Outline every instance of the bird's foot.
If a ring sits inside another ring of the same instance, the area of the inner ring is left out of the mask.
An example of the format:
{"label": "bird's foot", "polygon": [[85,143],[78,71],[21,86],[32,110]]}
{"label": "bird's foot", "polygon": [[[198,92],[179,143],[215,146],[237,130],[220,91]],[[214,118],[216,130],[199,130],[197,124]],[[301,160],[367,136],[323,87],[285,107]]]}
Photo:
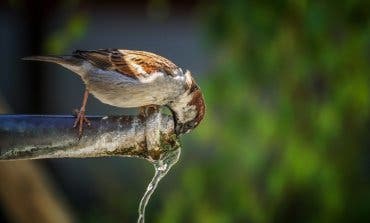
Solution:
{"label": "bird's foot", "polygon": [[144,117],[146,118],[147,117],[151,114],[159,110],[160,106],[156,105],[146,105],[148,106],[143,106],[139,108],[139,114]]}
{"label": "bird's foot", "polygon": [[83,126],[86,122],[87,126],[90,126],[91,124],[91,122],[86,118],[85,114],[85,110],[81,110],[83,109],[79,110],[75,110],[76,118],[74,123],[73,128],[77,128],[78,126],[78,139],[81,139],[83,132]]}

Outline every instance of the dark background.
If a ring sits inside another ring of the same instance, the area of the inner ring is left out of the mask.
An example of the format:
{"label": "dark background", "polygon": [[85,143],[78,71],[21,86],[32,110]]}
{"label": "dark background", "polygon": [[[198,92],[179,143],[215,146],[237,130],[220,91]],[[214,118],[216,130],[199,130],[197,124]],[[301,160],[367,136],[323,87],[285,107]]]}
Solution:
{"label": "dark background", "polygon": [[[59,66],[19,60],[25,56],[43,54],[67,54],[76,49],[120,48],[146,50],[165,56],[183,68],[191,70],[205,94],[207,109],[206,119],[195,131],[183,137],[183,152],[180,162],[161,183],[149,204],[147,215],[147,222],[370,222],[370,64],[370,5],[368,1],[330,1],[322,2],[300,1],[243,1],[239,0],[217,1],[169,1],[163,0],[141,1],[33,1],[11,0],[0,3],[1,54],[0,93],[3,103],[14,113],[41,114],[71,114],[72,110],[79,107],[82,99],[83,85],[78,76]],[[37,161],[46,171],[55,188],[55,192],[63,201],[77,222],[136,222],[138,202],[153,172],[151,166],[146,161],[118,158],[57,160]],[[90,96],[87,109],[88,114],[120,114],[137,112],[107,106]],[[0,222],[15,222],[4,203],[0,212]],[[39,222],[31,217],[29,222]]]}

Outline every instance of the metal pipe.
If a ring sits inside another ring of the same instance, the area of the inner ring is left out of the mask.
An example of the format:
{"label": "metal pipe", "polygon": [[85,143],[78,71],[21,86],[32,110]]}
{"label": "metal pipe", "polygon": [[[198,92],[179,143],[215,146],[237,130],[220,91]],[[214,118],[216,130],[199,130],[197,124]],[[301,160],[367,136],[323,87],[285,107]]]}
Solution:
{"label": "metal pipe", "polygon": [[0,160],[38,159],[47,158],[62,158],[66,157],[75,158],[91,157],[114,156],[124,156],[144,158],[150,161],[159,160],[167,151],[176,149],[180,147],[179,139],[174,132],[174,123],[172,117],[158,112],[154,112],[145,118],[141,116],[118,116],[106,117],[91,116],[87,118],[91,121],[91,127],[85,127],[82,138],[78,140],[78,131],[72,128],[75,117],[71,116],[45,115],[0,115]]}

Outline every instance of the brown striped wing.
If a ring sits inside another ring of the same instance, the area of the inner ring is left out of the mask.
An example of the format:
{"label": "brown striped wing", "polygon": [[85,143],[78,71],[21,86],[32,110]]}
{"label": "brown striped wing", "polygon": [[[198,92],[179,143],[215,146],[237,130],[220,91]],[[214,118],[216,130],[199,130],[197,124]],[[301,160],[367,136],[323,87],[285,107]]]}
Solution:
{"label": "brown striped wing", "polygon": [[165,58],[150,52],[129,50],[107,49],[102,49],[100,50],[84,51],[78,50],[73,53],[74,56],[82,58],[88,61],[101,69],[108,70],[113,70],[124,75],[137,79],[140,77],[146,77],[156,72],[164,72],[169,75],[174,75],[174,71],[178,68],[174,63]]}

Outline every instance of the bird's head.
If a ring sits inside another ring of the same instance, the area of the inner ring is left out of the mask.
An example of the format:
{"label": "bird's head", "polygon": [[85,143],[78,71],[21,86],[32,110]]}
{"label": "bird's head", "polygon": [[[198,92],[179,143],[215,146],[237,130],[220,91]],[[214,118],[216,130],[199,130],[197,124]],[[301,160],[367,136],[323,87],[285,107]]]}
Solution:
{"label": "bird's head", "polygon": [[186,71],[185,75],[187,82],[187,86],[186,91],[175,100],[168,105],[174,116],[176,129],[175,130],[177,134],[182,134],[187,133],[199,125],[199,123],[203,120],[205,113],[205,104],[202,92],[191,75],[190,71]]}

